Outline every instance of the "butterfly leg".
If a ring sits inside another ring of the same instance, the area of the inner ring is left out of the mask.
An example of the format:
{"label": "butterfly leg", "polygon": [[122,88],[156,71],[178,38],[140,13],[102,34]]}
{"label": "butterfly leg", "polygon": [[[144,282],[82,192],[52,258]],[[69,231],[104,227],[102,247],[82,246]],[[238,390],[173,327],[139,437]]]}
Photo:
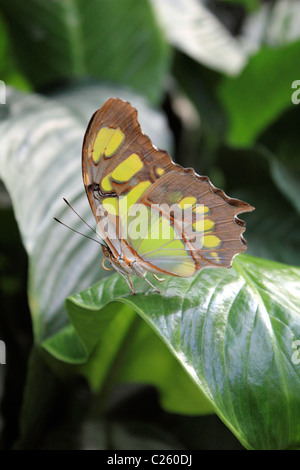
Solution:
{"label": "butterfly leg", "polygon": [[134,288],[130,277],[129,275],[127,279],[126,277],[126,280],[128,284],[129,285],[131,290],[134,295],[136,295],[135,290],[134,292]]}
{"label": "butterfly leg", "polygon": [[137,262],[132,262],[131,265],[132,268],[135,272],[140,278],[144,278],[144,279],[154,290],[154,291],[159,293],[160,295],[161,293],[162,292],[158,290],[146,277],[147,272],[146,271],[142,271],[136,263]]}
{"label": "butterfly leg", "polygon": [[130,265],[134,272],[136,273],[138,277],[142,278],[152,287],[154,291],[160,294],[161,294],[161,291],[158,290],[146,277],[147,272],[144,270],[142,270],[136,262],[137,261],[133,261]]}
{"label": "butterfly leg", "polygon": [[145,281],[154,289],[154,291],[160,294],[162,294],[162,292],[155,287],[146,277],[147,276],[143,276]]}
{"label": "butterfly leg", "polygon": [[160,278],[156,275],[153,273],[152,273],[155,278],[156,279],[160,282],[164,282],[165,280],[165,278]]}
{"label": "butterfly leg", "polygon": [[133,294],[136,295],[130,276],[127,276],[120,272],[119,273],[126,281]]}
{"label": "butterfly leg", "polygon": [[134,289],[130,276],[126,274],[115,264],[113,266],[116,271],[125,279],[131,291],[134,295],[136,294],[134,290]]}

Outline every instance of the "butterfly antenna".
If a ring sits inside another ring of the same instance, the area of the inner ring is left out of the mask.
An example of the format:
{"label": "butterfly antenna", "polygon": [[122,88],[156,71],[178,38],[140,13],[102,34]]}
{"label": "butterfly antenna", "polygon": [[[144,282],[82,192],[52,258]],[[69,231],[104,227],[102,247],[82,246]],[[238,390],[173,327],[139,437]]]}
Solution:
{"label": "butterfly antenna", "polygon": [[98,236],[97,232],[81,217],[71,205],[64,197],[63,199],[64,201],[69,207],[83,222]]}
{"label": "butterfly antenna", "polygon": [[95,238],[89,237],[89,236],[82,233],[72,228],[55,217],[54,216],[54,220],[74,232],[99,244],[102,246],[102,243],[101,245],[100,241],[93,239]]}

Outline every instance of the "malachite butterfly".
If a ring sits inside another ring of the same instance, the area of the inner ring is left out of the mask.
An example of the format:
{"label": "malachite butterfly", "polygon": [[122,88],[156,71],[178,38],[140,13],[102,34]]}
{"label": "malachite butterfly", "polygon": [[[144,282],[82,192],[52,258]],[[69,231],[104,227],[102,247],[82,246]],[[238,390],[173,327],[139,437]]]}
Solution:
{"label": "malachite butterfly", "polygon": [[223,191],[213,186],[208,177],[199,175],[191,168],[186,169],[174,163],[168,153],[153,146],[150,139],[142,132],[137,117],[137,111],[130,103],[117,98],[111,98],[92,116],[84,137],[82,157],[83,180],[90,205],[96,220],[104,255],[119,274],[125,278],[133,293],[134,291],[130,275],[136,275],[143,278],[157,290],[146,277],[147,273],[151,273],[160,280],[159,275],[168,275],[184,277],[192,276],[201,269],[209,267],[230,267],[234,256],[246,250],[246,243],[242,235],[245,229],[245,223],[237,218],[237,214],[254,210],[248,203],[227,196]]}

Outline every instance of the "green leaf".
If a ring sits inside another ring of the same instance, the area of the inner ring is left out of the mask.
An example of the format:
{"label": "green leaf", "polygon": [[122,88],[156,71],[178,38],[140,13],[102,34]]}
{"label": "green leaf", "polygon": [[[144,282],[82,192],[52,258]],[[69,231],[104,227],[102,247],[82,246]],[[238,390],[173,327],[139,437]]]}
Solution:
{"label": "green leaf", "polygon": [[[127,305],[119,305],[117,310],[113,304],[110,308],[106,308],[106,314],[103,323],[99,324],[98,320],[91,316],[91,329],[87,333],[83,354],[79,359],[76,355],[76,361],[83,361],[80,371],[85,375],[94,391],[101,391],[102,395],[110,394],[114,385],[122,383],[139,383],[155,385],[158,389],[160,402],[164,409],[170,412],[184,414],[207,414],[213,411],[211,405],[186,374],[181,366],[170,353],[167,347],[153,331],[151,327],[145,322]],[[55,347],[56,338],[42,344],[46,349],[51,350],[56,354]],[[65,361],[74,361],[73,357],[67,356]],[[94,329],[94,336],[89,336],[90,331]],[[60,344],[60,354],[64,351]]]}
{"label": "green leaf", "polygon": [[26,90],[30,90],[30,86],[25,78],[18,70],[15,63],[15,59],[12,54],[11,49],[8,38],[7,30],[5,24],[1,15],[0,16],[0,79],[5,82],[6,86],[8,85],[12,85],[16,86],[21,89]]}
{"label": "green leaf", "polygon": [[245,447],[255,449],[282,449],[296,446],[300,439],[299,421],[300,417],[299,389],[300,383],[300,371],[295,350],[296,340],[300,338],[300,295],[299,283],[300,269],[244,255],[237,258],[232,269],[205,269],[191,279],[180,279],[168,278],[163,285],[163,297],[151,291],[143,280],[137,279],[134,284],[137,295],[130,294],[124,280],[119,275],[115,275],[78,294],[67,299],[66,307],[83,348],[82,360],[86,359],[98,342],[107,342],[107,330],[117,334],[117,319],[123,315],[124,305],[136,312],[150,325],[212,404],[217,413]]}
{"label": "green leaf", "polygon": [[278,161],[274,160],[271,164],[271,173],[275,182],[277,186],[295,208],[300,215],[300,170],[292,170],[288,168],[282,164]]}
{"label": "green leaf", "polygon": [[[278,191],[268,187],[268,189],[256,189],[252,191],[247,190],[239,192],[238,196],[250,201],[256,208],[251,217],[245,214],[245,218],[247,227],[246,237],[248,245],[248,252],[256,256],[260,256],[268,259],[294,265],[300,265],[300,221],[299,216],[288,202],[282,197]],[[265,197],[268,193],[268,198]]]}
{"label": "green leaf", "polygon": [[295,106],[293,110],[286,114],[273,126],[263,135],[263,140],[266,146],[265,152],[269,163],[271,176],[276,186],[295,209],[297,211],[299,221],[300,207],[300,188],[299,190],[300,176],[299,145],[298,131],[299,107]]}
{"label": "green leaf", "polygon": [[245,10],[249,12],[257,10],[260,6],[260,4],[259,0],[222,0],[223,2],[227,4],[230,3],[238,5],[240,5],[245,8]]}
{"label": "green leaf", "polygon": [[282,112],[292,106],[291,98],[293,91],[292,84],[298,76],[299,69],[298,62],[300,51],[300,41],[276,48],[263,48],[250,59],[247,65],[238,77],[231,78],[227,77],[219,85],[219,96],[223,104],[228,117],[228,123],[227,140],[230,145],[238,147],[249,147],[267,127],[278,118]]}
{"label": "green leaf", "polygon": [[292,171],[300,171],[298,124],[300,117],[300,107],[295,105],[286,112],[271,126],[270,125],[260,138],[261,147],[268,161],[278,161]]}
{"label": "green leaf", "polygon": [[238,40],[232,36],[228,30],[223,25],[202,3],[196,0],[151,0],[158,19],[164,28],[168,38],[172,45],[195,60],[211,68],[231,75],[239,72],[245,64],[247,57],[244,50]]}
{"label": "green leaf", "polygon": [[300,265],[300,220],[299,216],[290,203],[282,194],[270,174],[270,165],[275,159],[275,155],[262,145],[258,145],[250,149],[235,149],[223,147],[219,150],[218,161],[226,178],[226,191],[235,197],[249,202],[256,210],[250,214],[245,214],[241,217],[246,221],[246,228],[245,236],[248,246],[248,254],[265,258],[287,264]]}
{"label": "green leaf", "polygon": [[159,99],[169,63],[169,48],[156,22],[148,0],[141,2],[133,0],[96,1],[86,0],[68,0],[45,2],[34,0],[23,2],[19,0],[0,0],[0,7],[9,27],[18,60],[26,75],[36,87],[44,87],[62,79],[90,76],[112,81],[129,86],[153,100]]}
{"label": "green leaf", "polygon": [[2,65],[5,59],[5,55],[7,48],[7,34],[3,20],[1,16],[0,17],[0,61],[1,65]]}
{"label": "green leaf", "polygon": [[[226,124],[222,107],[216,96],[215,89],[221,77],[220,75],[206,69],[193,60],[183,54],[176,54],[174,62],[174,73],[178,82],[193,104],[199,112],[201,121],[201,131],[213,135],[219,143],[221,137],[224,133]],[[202,159],[207,157],[202,155]]]}
{"label": "green leaf", "polygon": [[57,404],[58,393],[57,380],[49,370],[41,358],[37,348],[33,347],[29,358],[27,376],[20,419],[20,435],[15,447],[17,449],[33,449],[43,438],[48,425],[49,427],[49,418],[51,415],[51,405]]}

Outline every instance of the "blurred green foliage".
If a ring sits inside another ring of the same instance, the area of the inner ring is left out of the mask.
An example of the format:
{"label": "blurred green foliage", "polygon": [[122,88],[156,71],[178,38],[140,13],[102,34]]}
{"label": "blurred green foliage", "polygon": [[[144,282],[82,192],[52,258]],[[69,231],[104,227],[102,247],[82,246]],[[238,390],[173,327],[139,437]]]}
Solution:
{"label": "blurred green foliage", "polygon": [[[7,107],[0,105],[0,121],[15,123],[16,142],[2,149],[0,174],[12,196],[13,208],[3,185],[0,189],[1,223],[0,246],[1,311],[0,338],[6,341],[8,350],[5,370],[0,376],[2,398],[0,426],[1,448],[196,449],[241,448],[241,444],[216,415],[205,415],[213,409],[196,390],[166,347],[132,311],[125,309],[134,326],[129,332],[134,338],[127,349],[116,348],[116,361],[124,354],[133,367],[126,369],[117,387],[112,373],[102,377],[107,369],[97,369],[104,347],[115,347],[116,342],[99,345],[87,365],[66,365],[63,360],[51,357],[51,346],[69,337],[71,348],[73,331],[64,316],[60,324],[49,319],[49,311],[40,312],[34,302],[40,300],[33,290],[33,278],[42,272],[36,269],[44,254],[42,244],[34,251],[28,228],[38,215],[40,207],[32,205],[30,185],[26,187],[22,209],[19,202],[22,186],[22,170],[17,181],[10,177],[7,161],[20,161],[27,147],[18,142],[18,124],[24,120],[23,130],[36,108],[46,123],[57,102],[65,105],[65,111],[85,121],[85,93],[96,84],[105,92],[110,85],[143,97],[149,108],[154,106],[166,117],[174,142],[173,158],[184,166],[193,166],[199,174],[207,174],[215,185],[223,188],[231,197],[240,197],[256,207],[256,212],[241,217],[247,222],[246,237],[250,254],[285,264],[282,269],[289,273],[289,265],[300,266],[299,186],[300,182],[299,137],[298,126],[300,107],[292,103],[292,82],[300,79],[299,51],[300,43],[300,6],[289,0],[260,2],[256,0],[194,0],[178,2],[167,1],[168,15],[161,7],[162,0],[64,0],[40,1],[0,0],[0,79],[12,88],[12,98]],[[270,431],[267,426],[261,437],[265,448],[297,447],[299,435],[281,436],[279,430]],[[291,399],[282,419],[288,427],[291,417],[298,416],[300,403]],[[45,336],[35,336],[36,344],[48,340],[48,352],[34,345],[32,327]],[[283,377],[289,385],[289,372],[299,382],[299,371],[291,368]],[[43,181],[38,195],[46,199],[50,192]],[[113,333],[121,338],[127,327],[126,320]],[[21,238],[29,254],[29,281],[27,275],[27,259]],[[72,284],[71,293],[88,285]],[[168,383],[175,389],[169,394],[166,385],[167,370],[169,374]],[[71,191],[76,179],[69,178],[67,187]],[[19,92],[26,92],[29,99],[25,104]],[[97,109],[99,94],[91,92]],[[31,317],[26,296],[28,282]],[[288,305],[290,292],[286,292],[283,302]],[[254,411],[263,416],[268,411],[260,409]],[[46,275],[42,291],[48,291]],[[76,250],[69,261],[77,261]],[[14,215],[19,223],[20,237]],[[97,259],[96,272],[101,269]],[[187,11],[180,15],[184,4]],[[139,358],[139,348],[145,347]],[[40,94],[39,102],[33,92]],[[27,212],[33,215],[26,221]],[[79,126],[73,129],[78,135]]]}

